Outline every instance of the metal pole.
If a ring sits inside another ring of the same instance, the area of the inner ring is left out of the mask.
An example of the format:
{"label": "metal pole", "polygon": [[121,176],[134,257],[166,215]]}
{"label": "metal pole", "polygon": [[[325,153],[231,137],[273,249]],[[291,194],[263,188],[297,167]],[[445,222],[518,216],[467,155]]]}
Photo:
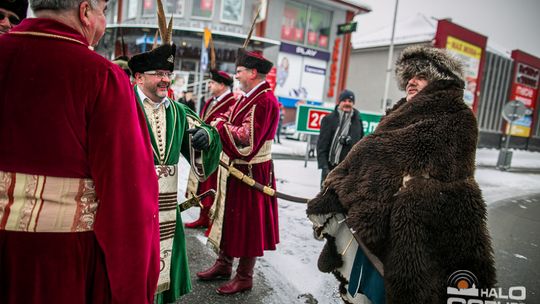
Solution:
{"label": "metal pole", "polygon": [[509,154],[509,147],[511,136],[512,129],[517,109],[517,105],[513,106],[513,110],[511,115],[510,117],[511,119],[509,123],[508,131],[506,132],[505,145],[504,149],[500,152],[500,154],[497,166],[498,166],[500,170],[504,171],[510,168],[509,161],[508,162]]}
{"label": "metal pole", "polygon": [[199,72],[198,83],[197,96],[195,96],[195,105],[196,113],[200,113],[201,109],[201,102],[200,102],[202,95],[202,90],[204,74],[203,63],[204,52],[207,52],[205,45],[204,34],[202,38],[201,51],[201,55],[199,63]]}
{"label": "metal pole", "polygon": [[381,105],[382,113],[384,113],[386,109],[386,102],[388,98],[389,85],[391,76],[392,68],[393,54],[394,44],[394,40],[395,28],[398,10],[398,4],[399,0],[396,0],[393,21],[391,36],[390,42],[388,59],[386,73],[385,87],[383,97],[382,103]]}
{"label": "metal pole", "polygon": [[308,134],[306,147],[305,160],[304,166],[305,168],[307,167],[307,163],[309,158],[309,151],[311,140],[311,136],[313,135],[309,134]]}

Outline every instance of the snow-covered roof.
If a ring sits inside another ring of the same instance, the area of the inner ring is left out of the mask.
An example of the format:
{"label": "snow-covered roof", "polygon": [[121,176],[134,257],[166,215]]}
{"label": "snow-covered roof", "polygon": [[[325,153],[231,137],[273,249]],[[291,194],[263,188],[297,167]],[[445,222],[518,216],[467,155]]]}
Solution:
{"label": "snow-covered roof", "polygon": [[360,11],[360,13],[364,13],[371,12],[372,10],[370,6],[366,4],[361,1],[353,0],[335,0],[336,2],[340,2],[351,5]]}
{"label": "snow-covered roof", "polygon": [[[401,21],[396,21],[396,28],[394,36],[394,44],[408,44],[424,42],[430,42],[435,36],[437,25],[437,21],[422,14],[418,12],[418,14]],[[351,42],[354,49],[360,49],[386,46],[390,44],[392,26],[390,25],[370,33],[362,35],[353,35]]]}
{"label": "snow-covered roof", "polygon": [[[394,40],[394,44],[397,45],[421,43],[429,42],[433,40],[436,33],[438,21],[434,18],[428,17],[420,13],[419,13],[402,21],[397,20]],[[353,35],[351,42],[354,49],[362,49],[387,46],[390,44],[391,33],[392,27],[388,26],[364,35]],[[507,58],[511,58],[511,51],[493,42],[488,39],[486,50],[491,53],[493,53]]]}

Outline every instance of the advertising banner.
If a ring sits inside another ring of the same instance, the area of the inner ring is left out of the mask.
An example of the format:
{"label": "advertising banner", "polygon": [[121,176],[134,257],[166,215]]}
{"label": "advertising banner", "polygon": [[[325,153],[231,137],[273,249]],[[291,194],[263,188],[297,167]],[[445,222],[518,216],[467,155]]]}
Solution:
{"label": "advertising banner", "polygon": [[[322,101],[327,68],[327,62],[330,56],[328,52],[282,43],[278,56],[276,78],[276,87],[275,92],[276,96],[287,99],[310,101]],[[283,104],[287,107],[293,106],[293,104]]]}
{"label": "advertising banner", "polygon": [[511,136],[529,137],[531,134],[531,130],[533,122],[533,114],[536,107],[536,102],[538,99],[538,95],[540,75],[540,69],[526,63],[520,61],[519,55],[514,62],[514,76],[510,91],[509,98],[511,100],[517,100],[523,102],[527,108],[526,116],[514,122],[510,131]]}
{"label": "advertising banner", "polygon": [[435,46],[446,49],[455,56],[462,60],[464,64],[465,79],[466,85],[464,95],[464,100],[466,104],[472,108],[475,114],[478,108],[478,103],[480,92],[480,87],[485,54],[485,49],[487,45],[487,37],[456,24],[448,20],[438,20],[437,30],[435,38]]}
{"label": "advertising banner", "polygon": [[464,92],[464,100],[466,104],[472,108],[475,100],[476,89],[479,84],[478,80],[479,74],[480,61],[482,54],[482,48],[449,35],[447,38],[446,49],[452,53],[462,61],[464,65],[464,69],[466,85]]}

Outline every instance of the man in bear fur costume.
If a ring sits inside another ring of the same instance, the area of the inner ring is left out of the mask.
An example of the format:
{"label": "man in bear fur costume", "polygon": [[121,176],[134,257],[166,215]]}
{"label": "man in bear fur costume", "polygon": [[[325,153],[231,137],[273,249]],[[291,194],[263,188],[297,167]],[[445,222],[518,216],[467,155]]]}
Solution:
{"label": "man in bear fur costume", "polygon": [[[383,118],[374,132],[355,145],[345,160],[329,174],[320,193],[308,204],[307,215],[317,215],[343,212],[347,214],[350,227],[357,232],[365,244],[384,263],[384,277],[387,303],[447,303],[447,279],[456,270],[469,270],[478,278],[477,288],[491,288],[495,283],[495,272],[492,245],[486,226],[486,206],[474,177],[476,148],[478,132],[476,117],[463,100],[462,64],[442,50],[425,46],[413,46],[404,50],[396,63],[396,73],[400,88],[406,91],[407,97],[400,100]],[[336,264],[335,253],[330,253],[333,244],[327,244],[318,263]]]}

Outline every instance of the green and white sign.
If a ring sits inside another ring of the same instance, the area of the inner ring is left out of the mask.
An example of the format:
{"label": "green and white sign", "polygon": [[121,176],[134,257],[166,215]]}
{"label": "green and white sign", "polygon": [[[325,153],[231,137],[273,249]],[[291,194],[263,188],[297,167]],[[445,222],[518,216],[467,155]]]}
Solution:
{"label": "green and white sign", "polygon": [[[331,108],[309,105],[300,105],[297,107],[296,118],[296,128],[299,133],[312,134],[318,135],[320,132],[320,125],[323,117],[331,113],[335,109]],[[367,135],[373,132],[378,124],[382,116],[381,114],[366,112],[361,112],[360,115],[363,122],[364,134]]]}

